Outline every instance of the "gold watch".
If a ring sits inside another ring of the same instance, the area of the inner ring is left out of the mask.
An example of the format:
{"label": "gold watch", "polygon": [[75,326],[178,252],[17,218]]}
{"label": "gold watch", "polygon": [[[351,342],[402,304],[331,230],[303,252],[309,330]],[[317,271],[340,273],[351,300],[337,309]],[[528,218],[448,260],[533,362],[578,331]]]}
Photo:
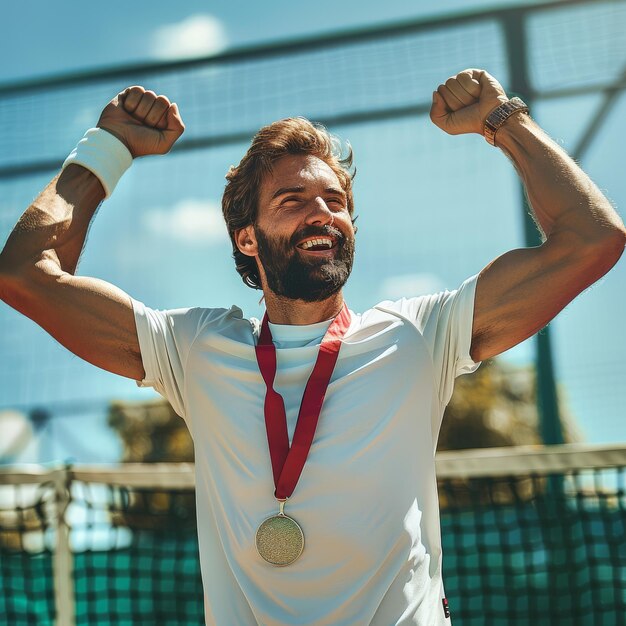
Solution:
{"label": "gold watch", "polygon": [[496,107],[485,119],[483,132],[486,140],[490,145],[495,146],[495,136],[497,131],[511,115],[519,112],[528,114],[529,108],[523,100],[519,97],[515,97]]}

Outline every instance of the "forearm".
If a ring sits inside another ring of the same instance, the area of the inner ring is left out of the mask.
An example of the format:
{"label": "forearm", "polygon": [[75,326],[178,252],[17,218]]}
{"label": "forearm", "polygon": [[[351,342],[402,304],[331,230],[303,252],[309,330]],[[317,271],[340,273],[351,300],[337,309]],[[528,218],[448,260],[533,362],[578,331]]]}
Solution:
{"label": "forearm", "polygon": [[99,205],[104,198],[104,191],[100,182],[92,173],[80,166],[71,164],[55,177],[22,215],[8,239],[4,248],[0,254],[0,268],[3,274],[21,273],[43,263],[50,270],[74,274],[82,251],[90,223]]}
{"label": "forearm", "polygon": [[512,160],[523,182],[534,217],[545,238],[556,232],[567,230],[576,234],[585,242],[592,244],[614,237],[624,237],[626,233],[623,222],[608,200],[570,156],[557,144],[527,115],[515,114],[497,131],[496,143]]}

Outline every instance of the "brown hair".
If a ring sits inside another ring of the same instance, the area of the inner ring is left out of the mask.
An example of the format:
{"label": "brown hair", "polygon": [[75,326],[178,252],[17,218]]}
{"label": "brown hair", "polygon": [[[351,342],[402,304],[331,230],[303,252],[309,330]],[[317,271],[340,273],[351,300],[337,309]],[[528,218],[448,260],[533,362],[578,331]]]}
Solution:
{"label": "brown hair", "polygon": [[340,140],[329,133],[325,127],[301,117],[280,120],[260,129],[253,139],[250,147],[237,167],[232,166],[226,176],[227,181],[222,200],[222,209],[227,228],[231,239],[236,269],[247,286],[261,290],[261,283],[255,258],[245,255],[238,249],[234,234],[239,230],[255,223],[257,218],[260,186],[264,176],[271,171],[273,164],[284,155],[303,154],[315,156],[324,161],[336,174],[347,197],[347,207],[352,217],[354,208],[353,204],[352,183],[356,170],[352,167],[353,155],[351,147],[347,144],[347,153],[344,157]]}

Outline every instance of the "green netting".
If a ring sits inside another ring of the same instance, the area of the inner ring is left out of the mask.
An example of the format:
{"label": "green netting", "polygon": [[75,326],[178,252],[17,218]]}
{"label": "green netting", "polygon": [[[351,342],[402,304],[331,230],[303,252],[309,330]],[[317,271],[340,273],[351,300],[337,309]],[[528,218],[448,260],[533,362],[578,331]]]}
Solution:
{"label": "green netting", "polygon": [[54,616],[53,586],[51,556],[49,552],[36,555],[25,553],[8,553],[3,550],[0,554],[0,623],[4,626],[47,626],[53,624]]}
{"label": "green netting", "polygon": [[626,496],[623,469],[607,470],[546,477],[531,476],[445,481],[440,485],[440,498],[448,504],[442,515],[444,578],[452,612],[462,626],[475,626],[492,623],[500,624],[544,626],[555,624],[582,625],[597,624],[622,625],[626,616]]}
{"label": "green netting", "polygon": [[53,626],[55,612],[52,567],[52,554],[49,548],[50,542],[49,530],[54,512],[50,507],[52,488],[47,485],[0,486],[0,626]]}
{"label": "green netting", "polygon": [[80,626],[133,626],[158,624],[165,626],[179,626],[202,625],[204,619],[202,584],[200,576],[197,539],[194,531],[187,531],[183,534],[171,530],[166,532],[141,531],[131,547],[122,550],[89,552],[76,555],[75,566],[76,623]]}
{"label": "green netting", "polygon": [[204,611],[196,530],[194,493],[190,490],[127,489],[92,483],[77,483],[72,488],[73,501],[68,513],[73,535],[73,546],[77,551],[74,572],[76,607],[76,622],[78,626],[107,626],[153,624],[168,626],[184,626],[203,623]]}

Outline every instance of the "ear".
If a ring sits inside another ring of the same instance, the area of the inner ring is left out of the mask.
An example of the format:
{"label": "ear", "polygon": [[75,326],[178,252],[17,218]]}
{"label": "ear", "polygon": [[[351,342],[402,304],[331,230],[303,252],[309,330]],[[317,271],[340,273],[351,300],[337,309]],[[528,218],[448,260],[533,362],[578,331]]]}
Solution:
{"label": "ear", "polygon": [[248,256],[256,256],[258,253],[258,247],[253,226],[250,225],[235,232],[235,241],[240,252]]}

